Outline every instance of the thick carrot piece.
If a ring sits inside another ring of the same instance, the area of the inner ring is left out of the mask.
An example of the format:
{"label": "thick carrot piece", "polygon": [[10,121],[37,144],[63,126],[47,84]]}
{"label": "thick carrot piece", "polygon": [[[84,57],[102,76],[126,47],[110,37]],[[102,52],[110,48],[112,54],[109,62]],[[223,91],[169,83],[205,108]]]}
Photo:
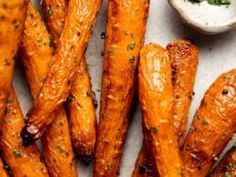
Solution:
{"label": "thick carrot piece", "polygon": [[[87,68],[86,59],[83,57],[79,66],[79,68],[71,87],[71,90],[67,104],[71,134],[74,151],[87,163],[90,161],[94,152],[96,137],[96,121],[95,108],[93,103],[92,90],[92,86],[90,81],[90,77]],[[64,23],[64,19],[66,15],[67,8],[67,4],[66,0],[44,0],[43,3],[47,24],[56,44],[58,44],[58,41],[63,29]]]}
{"label": "thick carrot piece", "polygon": [[8,177],[7,172],[5,171],[3,163],[1,159],[0,160],[0,176],[3,177]]}
{"label": "thick carrot piece", "polygon": [[157,170],[159,175],[163,177],[175,177],[186,176],[180,156],[179,150],[176,138],[174,131],[174,125],[172,124],[173,118],[173,91],[171,71],[171,61],[166,50],[159,46],[160,45],[151,44],[146,46],[142,49],[140,54],[139,77],[139,100],[140,100],[143,118],[143,127],[147,137],[150,144],[152,154],[154,159],[153,163],[154,165],[154,169]]}
{"label": "thick carrot piece", "polygon": [[73,0],[69,1],[68,14],[65,21],[65,25],[61,36],[59,42],[59,46],[56,50],[52,65],[49,69],[46,79],[38,97],[35,99],[33,107],[30,110],[27,115],[26,125],[22,131],[21,135],[26,145],[41,137],[42,134],[53,121],[55,119],[49,116],[59,108],[66,99],[69,93],[71,86],[71,82],[73,81],[75,74],[80,62],[80,59],[83,55],[85,51],[87,42],[88,42],[91,33],[91,29],[95,21],[95,19],[101,4],[101,0]]}
{"label": "thick carrot piece", "polygon": [[129,123],[129,114],[133,98],[134,90],[134,85],[136,67],[138,62],[140,49],[143,45],[145,30],[149,7],[149,0],[109,0],[107,14],[106,34],[104,56],[104,68],[101,98],[100,117],[100,121],[98,129],[98,133],[95,156],[95,163],[94,176],[97,177],[110,176],[108,177],[118,176],[122,151]]}
{"label": "thick carrot piece", "polygon": [[1,135],[1,149],[2,155],[7,164],[10,168],[10,172],[12,176],[17,177],[24,177],[22,176],[33,177],[37,176],[40,177],[49,177],[47,168],[46,167],[40,156],[40,153],[36,145],[34,144],[28,147],[24,147],[22,144],[22,141],[19,135],[21,130],[24,125],[24,118],[14,91],[12,87],[12,89],[7,103],[7,111],[3,121]]}
{"label": "thick carrot piece", "polygon": [[71,89],[67,105],[68,107],[69,118],[72,140],[74,149],[78,154],[85,162],[89,162],[93,155],[95,146],[96,138],[96,117],[94,104],[93,99],[93,93],[91,89],[91,84],[86,62],[84,57],[81,61],[80,66],[76,74],[76,78],[73,83]]}
{"label": "thick carrot piece", "polygon": [[1,26],[0,31],[0,41],[2,41],[0,44],[0,52],[1,56],[0,61],[0,81],[1,79],[0,86],[0,120],[2,120],[6,104],[11,88],[12,77],[14,68],[14,62],[15,64],[14,58],[18,49],[19,44],[21,39],[21,35],[23,31],[23,26],[26,15],[27,7],[27,0],[16,0],[12,1],[6,0],[0,0],[0,17],[1,15],[0,22]]}
{"label": "thick carrot piece", "polygon": [[57,45],[63,29],[65,23],[65,19],[67,14],[67,10],[68,0],[43,0],[43,9],[46,21],[49,31],[52,36],[54,41],[56,44]]}
{"label": "thick carrot piece", "polygon": [[210,177],[235,177],[236,175],[236,147],[232,147],[232,149],[226,153],[222,161],[216,166],[215,170],[211,173]]}
{"label": "thick carrot piece", "polygon": [[[183,143],[183,139],[186,129],[187,121],[193,92],[193,88],[194,84],[198,61],[198,50],[196,46],[187,40],[178,40],[168,44],[167,49],[168,50],[172,65],[172,80],[174,99],[173,111],[174,119],[174,125],[176,137],[180,148]],[[143,155],[149,152],[144,152],[145,147],[143,147],[139,154],[135,167],[135,169],[133,173],[133,177],[156,176],[158,176],[152,173],[154,170],[152,164],[152,155],[147,156]],[[146,170],[143,172],[139,170],[141,168]]]}
{"label": "thick carrot piece", "polygon": [[174,94],[174,102],[173,115],[174,121],[175,133],[177,137],[177,141],[179,142],[179,147],[183,146],[184,137],[186,130],[189,112],[189,110],[191,103],[193,94],[193,90],[195,79],[198,62],[198,48],[189,41],[185,40],[178,40],[167,45],[167,49],[172,62],[172,79]]}
{"label": "thick carrot piece", "polygon": [[208,90],[205,95],[202,101],[200,106],[195,115],[193,123],[188,134],[184,145],[182,154],[185,165],[191,176],[205,177],[211,168],[218,156],[232,136],[235,130],[236,126],[236,121],[235,117],[236,113],[236,69],[235,69],[221,75],[212,85]]}
{"label": "thick carrot piece", "polygon": [[[53,48],[50,45],[50,37],[41,19],[40,15],[34,7],[30,4],[28,11],[28,18],[26,19],[25,30],[22,45],[22,51],[21,49],[26,74],[31,90],[33,97],[36,98],[43,84],[44,79],[50,66],[51,61],[52,57],[52,52]],[[55,118],[54,122],[48,129],[45,133],[42,139],[44,155],[51,177],[61,177],[68,176],[73,177],[77,176],[75,164],[70,135],[69,128],[66,115],[64,109],[60,108],[58,113],[52,114]],[[38,39],[43,42],[38,43]]]}

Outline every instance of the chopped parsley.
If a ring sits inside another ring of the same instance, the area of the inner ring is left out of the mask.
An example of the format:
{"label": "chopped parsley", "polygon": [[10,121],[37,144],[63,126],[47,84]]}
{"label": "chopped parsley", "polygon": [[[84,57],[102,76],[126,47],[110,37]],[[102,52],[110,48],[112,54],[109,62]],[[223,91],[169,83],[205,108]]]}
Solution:
{"label": "chopped parsley", "polygon": [[57,143],[56,148],[59,153],[62,153],[66,151],[58,144]]}
{"label": "chopped parsley", "polygon": [[157,128],[155,127],[151,127],[150,129],[151,133],[156,134],[157,132]]}
{"label": "chopped parsley", "polygon": [[19,158],[21,158],[21,152],[18,150],[14,150],[13,153],[14,157],[18,159]]}
{"label": "chopped parsley", "polygon": [[208,1],[209,4],[216,5],[230,5],[231,4],[231,0],[191,0],[189,1],[196,3],[194,2],[199,3],[204,1]]}

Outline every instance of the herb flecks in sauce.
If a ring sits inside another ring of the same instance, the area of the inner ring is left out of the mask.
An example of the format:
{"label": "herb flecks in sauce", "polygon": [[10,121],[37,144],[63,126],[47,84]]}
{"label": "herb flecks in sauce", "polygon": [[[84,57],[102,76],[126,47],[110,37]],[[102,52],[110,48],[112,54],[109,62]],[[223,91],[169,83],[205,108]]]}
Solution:
{"label": "herb flecks in sauce", "polygon": [[209,4],[216,5],[230,5],[231,4],[231,0],[190,0],[191,2],[198,3],[205,1],[208,1]]}

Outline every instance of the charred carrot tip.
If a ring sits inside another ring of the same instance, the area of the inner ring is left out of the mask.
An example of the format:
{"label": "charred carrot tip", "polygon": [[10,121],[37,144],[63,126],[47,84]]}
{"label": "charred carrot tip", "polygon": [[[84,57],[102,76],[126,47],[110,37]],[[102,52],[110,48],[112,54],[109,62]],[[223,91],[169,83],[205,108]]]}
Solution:
{"label": "charred carrot tip", "polygon": [[79,159],[81,159],[82,162],[87,166],[89,166],[92,161],[94,156],[92,155],[78,155]]}
{"label": "charred carrot tip", "polygon": [[25,147],[30,146],[34,141],[34,137],[35,135],[29,132],[27,126],[24,126],[24,127],[21,132],[21,136],[23,144]]}

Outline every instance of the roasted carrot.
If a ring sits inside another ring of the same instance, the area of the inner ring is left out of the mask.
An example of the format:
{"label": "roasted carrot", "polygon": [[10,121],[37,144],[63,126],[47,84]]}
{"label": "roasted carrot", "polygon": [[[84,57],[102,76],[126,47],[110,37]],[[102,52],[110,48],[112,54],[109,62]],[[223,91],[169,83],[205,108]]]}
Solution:
{"label": "roasted carrot", "polygon": [[101,0],[70,0],[68,8],[68,14],[65,21],[65,25],[61,36],[59,42],[59,46],[56,50],[52,65],[49,69],[48,73],[42,88],[38,96],[35,100],[33,106],[28,113],[26,117],[26,124],[21,133],[25,145],[30,144],[35,140],[39,138],[42,134],[53,121],[54,117],[49,116],[59,108],[66,99],[69,94],[72,82],[74,78],[75,74],[80,62],[80,59],[83,55],[85,51],[87,42],[88,42],[95,19],[101,4]]}
{"label": "roasted carrot", "polygon": [[81,61],[76,78],[72,84],[71,90],[68,101],[68,109],[70,126],[73,145],[74,149],[78,154],[85,162],[89,162],[93,155],[95,146],[96,138],[96,120],[95,109],[93,99],[93,93],[91,89],[91,84],[86,62],[85,58],[82,58]]}
{"label": "roasted carrot", "polygon": [[61,35],[65,22],[65,18],[67,14],[67,10],[68,0],[43,0],[43,9],[46,21],[46,23],[48,26],[49,31],[55,43],[58,44],[59,39]]}
{"label": "roasted carrot", "polygon": [[236,113],[236,69],[235,69],[221,75],[211,86],[206,93],[202,101],[200,106],[195,115],[193,123],[188,134],[184,145],[182,154],[185,165],[190,174],[190,176],[205,177],[211,168],[218,156],[229,140],[231,138],[236,127],[236,121],[235,117]]}
{"label": "roasted carrot", "polygon": [[17,99],[13,88],[12,87],[10,95],[8,99],[5,115],[2,126],[1,132],[1,149],[2,155],[7,164],[10,168],[10,172],[12,176],[17,177],[24,177],[22,176],[33,177],[37,176],[40,177],[49,177],[47,168],[46,167],[40,156],[40,153],[36,145],[34,144],[28,147],[24,147],[22,144],[22,141],[19,135],[21,130],[24,125],[24,119]]}
{"label": "roasted carrot", "polygon": [[95,161],[94,176],[97,177],[108,177],[118,176],[122,151],[129,123],[129,114],[133,98],[134,90],[134,84],[136,67],[138,62],[140,49],[143,45],[149,6],[149,0],[109,0],[107,14],[106,34],[104,56],[104,66],[101,100],[100,115],[98,133],[95,156]]}
{"label": "roasted carrot", "polygon": [[185,40],[178,40],[167,45],[167,49],[170,57],[172,61],[172,79],[174,94],[174,102],[173,115],[174,121],[175,133],[177,137],[177,141],[179,142],[179,147],[182,147],[186,130],[187,122],[188,120],[189,110],[191,103],[193,94],[193,90],[198,62],[198,48],[189,41]]}
{"label": "roasted carrot", "polygon": [[173,90],[171,72],[171,60],[168,55],[168,51],[158,45],[154,44],[151,44],[146,46],[142,49],[140,54],[139,77],[139,98],[141,106],[143,119],[143,127],[146,134],[147,140],[150,144],[150,146],[154,161],[153,160],[154,168],[158,173],[162,177],[175,177],[186,176],[184,168],[180,157],[179,150],[176,138],[174,131],[174,125],[172,124],[173,118]]}
{"label": "roasted carrot", "polygon": [[216,167],[210,176],[211,177],[235,177],[236,175],[236,148],[234,145],[231,150],[226,153],[223,159]]}
{"label": "roasted carrot", "polygon": [[[167,49],[168,50],[172,65],[172,80],[174,99],[173,112],[175,133],[180,147],[182,146],[183,138],[185,133],[189,110],[193,93],[193,89],[195,78],[198,60],[198,51],[197,47],[187,40],[178,40],[168,44]],[[133,173],[133,177],[144,177],[157,176],[153,172],[154,170],[152,164],[152,156],[149,151],[144,153],[145,147],[142,147],[135,165],[135,169]],[[146,156],[144,155],[148,153],[151,155]],[[146,169],[142,171],[139,169]],[[150,148],[146,148],[148,150]]]}
{"label": "roasted carrot", "polygon": [[[93,102],[93,97],[89,73],[88,73],[86,60],[83,56],[79,68],[71,87],[71,90],[67,104],[69,119],[71,133],[74,150],[86,163],[90,161],[93,154],[95,145],[96,137],[96,121],[95,110]],[[64,23],[64,19],[66,15],[67,4],[66,0],[43,0],[44,7],[44,11],[47,21],[49,29],[53,37],[56,44],[58,44],[58,41],[63,29]]]}
{"label": "roasted carrot", "polygon": [[3,177],[8,177],[7,172],[5,171],[3,163],[1,159],[0,160],[0,176]]}
{"label": "roasted carrot", "polygon": [[0,120],[2,120],[6,104],[11,88],[12,77],[14,68],[14,62],[15,64],[14,58],[18,49],[19,44],[21,39],[21,35],[23,30],[23,26],[26,15],[27,7],[27,0],[16,0],[12,1],[6,0],[0,0],[0,22],[1,26],[0,31],[0,41],[2,41],[0,44],[0,52],[1,56],[0,61],[0,78],[1,82],[0,83]]}
{"label": "roasted carrot", "polygon": [[[33,97],[36,98],[43,84],[43,81],[46,76],[48,70],[52,59],[52,52],[53,48],[50,45],[50,37],[41,19],[40,15],[34,7],[30,4],[28,11],[28,17],[26,21],[21,51],[25,68],[26,74],[31,90]],[[42,139],[44,155],[51,177],[61,177],[68,176],[73,177],[77,176],[76,171],[73,152],[72,147],[70,133],[66,115],[64,109],[60,108],[58,113],[53,114],[50,116],[55,116],[55,120],[45,133]],[[41,43],[37,43],[38,39],[40,39]]]}

